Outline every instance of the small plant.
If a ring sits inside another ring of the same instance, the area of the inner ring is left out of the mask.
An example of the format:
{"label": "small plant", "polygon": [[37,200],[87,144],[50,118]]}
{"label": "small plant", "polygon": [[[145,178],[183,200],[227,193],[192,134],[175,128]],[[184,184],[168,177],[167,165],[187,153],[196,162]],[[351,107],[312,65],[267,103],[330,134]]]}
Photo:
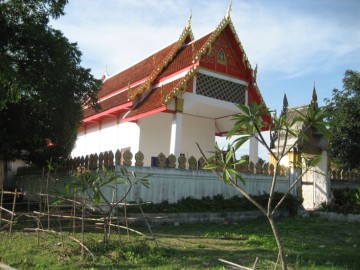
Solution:
{"label": "small plant", "polygon": [[[262,104],[251,103],[247,106],[239,104],[238,107],[241,112],[232,118],[235,122],[233,128],[228,132],[227,137],[229,139],[235,135],[241,135],[228,146],[227,150],[220,149],[216,144],[212,157],[207,158],[198,144],[198,147],[206,161],[205,169],[212,170],[223,182],[231,185],[265,215],[272,229],[273,234],[277,244],[281,266],[283,270],[287,269],[286,257],[274,217],[276,212],[284,202],[289,195],[291,190],[295,187],[305,173],[314,168],[321,161],[321,156],[309,158],[302,154],[303,162],[299,162],[293,165],[298,168],[302,168],[302,173],[290,186],[277,203],[274,203],[275,193],[279,168],[281,159],[287,155],[298,143],[302,143],[309,140],[309,134],[312,130],[316,130],[327,138],[329,134],[327,128],[327,124],[325,120],[328,117],[326,109],[319,109],[315,100],[306,108],[305,112],[297,111],[297,115],[290,120],[287,116],[287,101],[284,100],[284,107],[281,116],[273,115],[271,123],[264,121],[263,117],[270,115],[269,110]],[[244,145],[250,138],[254,138],[267,149],[270,154],[275,161],[271,185],[265,205],[257,200],[243,188],[246,183],[240,172],[236,170],[237,166],[247,161],[243,159],[238,160],[235,155],[236,151]],[[271,129],[275,139],[280,137],[284,138],[282,145],[277,139],[277,146],[271,147],[260,132],[264,129]]]}
{"label": "small plant", "polygon": [[[65,186],[65,190],[71,197],[78,194],[79,191],[82,195],[81,199],[83,206],[83,214],[85,206],[90,208],[99,207],[101,202],[105,203],[106,208],[99,208],[105,213],[104,218],[104,243],[107,242],[111,224],[111,218],[115,208],[126,199],[131,190],[134,185],[141,184],[147,188],[151,187],[148,180],[149,174],[139,179],[134,171],[130,173],[125,167],[121,167],[119,175],[111,171],[104,168],[95,170],[90,170],[83,167],[78,167],[75,173],[75,178],[73,182]],[[103,192],[103,188],[107,187],[113,189],[115,189],[118,184],[127,186],[123,196],[119,199],[115,201],[111,201]],[[90,199],[91,205],[87,205],[86,200]]]}

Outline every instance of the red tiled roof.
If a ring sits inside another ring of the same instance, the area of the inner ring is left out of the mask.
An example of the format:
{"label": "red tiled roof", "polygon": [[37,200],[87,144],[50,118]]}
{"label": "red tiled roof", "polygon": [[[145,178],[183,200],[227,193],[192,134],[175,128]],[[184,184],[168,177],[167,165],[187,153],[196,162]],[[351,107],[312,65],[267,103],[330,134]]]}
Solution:
{"label": "red tiled roof", "polygon": [[149,76],[152,71],[169,53],[176,44],[178,42],[174,42],[174,43],[155,53],[138,63],[131,67],[107,79],[104,83],[101,89],[98,94],[98,98],[100,99],[120,89],[128,87],[128,85],[145,79]]}
{"label": "red tiled roof", "polygon": [[181,80],[182,79],[178,79],[171,82],[161,87],[153,89],[148,95],[146,99],[140,103],[134,106],[137,106],[133,109],[131,111],[126,117],[127,118],[131,118],[138,115],[144,114],[156,109],[160,108],[164,105],[162,101],[162,94],[169,94],[177,85]]}
{"label": "red tiled roof", "polygon": [[[124,91],[112,97],[101,102],[101,110],[99,111],[105,111],[118,105],[128,102],[127,93],[127,91]],[[96,114],[100,112],[98,112],[91,108],[86,108],[84,111],[84,118],[87,118]]]}
{"label": "red tiled roof", "polygon": [[203,45],[208,39],[212,33],[208,33],[210,34],[206,35],[199,39],[194,41],[191,43],[184,46],[178,53],[176,57],[168,66],[160,76],[159,79],[163,78],[175,73],[176,72],[185,68],[192,64],[192,61],[194,57],[194,53],[196,53]]}

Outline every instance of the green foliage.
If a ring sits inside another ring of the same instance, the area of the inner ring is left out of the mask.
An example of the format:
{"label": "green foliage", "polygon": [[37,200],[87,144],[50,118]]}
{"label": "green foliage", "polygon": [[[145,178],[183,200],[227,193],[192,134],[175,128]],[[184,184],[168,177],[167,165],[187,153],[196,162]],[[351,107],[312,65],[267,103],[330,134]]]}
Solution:
{"label": "green foliage", "polygon": [[65,186],[65,190],[71,197],[78,192],[86,193],[89,197],[90,195],[92,200],[96,205],[100,205],[101,199],[109,205],[110,205],[109,199],[102,193],[102,188],[107,187],[114,189],[117,184],[128,185],[128,192],[124,196],[123,200],[132,187],[133,185],[140,184],[148,188],[150,187],[150,184],[148,178],[151,175],[147,175],[141,178],[138,178],[135,172],[132,171],[130,175],[129,171],[125,167],[121,167],[120,172],[120,176],[112,171],[105,168],[94,170],[90,170],[83,167],[79,167],[75,174],[76,178],[74,179],[72,183]]}
{"label": "green foliage", "polygon": [[[190,197],[183,198],[175,203],[170,203],[166,201],[156,204],[147,204],[142,207],[145,213],[193,213],[216,212],[225,212],[248,211],[253,211],[258,209],[244,197],[234,196],[226,200],[222,195],[217,195],[212,197],[207,196],[200,199],[197,199]],[[290,194],[291,195],[287,196],[280,209],[286,211],[291,215],[296,214],[302,202],[297,197]],[[254,196],[254,197],[261,205],[265,207],[267,202],[267,199],[269,195],[264,193],[265,194]],[[274,206],[282,198],[283,194],[275,192],[273,204]],[[128,212],[139,212],[138,208],[128,208]]]}
{"label": "green foliage", "polygon": [[97,99],[97,92],[100,88],[101,81],[94,79],[89,70],[80,66],[81,54],[75,43],[70,43],[66,37],[59,31],[49,27],[49,18],[55,19],[62,15],[66,2],[65,0],[23,1],[10,0],[0,2],[0,97],[0,149],[1,157],[5,159],[18,158],[26,159],[42,165],[53,156],[54,162],[68,156],[75,142],[78,127],[82,118],[82,106],[95,106]]}
{"label": "green foliage", "polygon": [[[329,137],[329,132],[327,126],[326,118],[329,117],[327,108],[319,108],[313,105],[309,105],[305,111],[297,111],[295,116],[288,118],[286,114],[276,115],[272,116],[272,123],[266,122],[262,116],[269,115],[269,110],[261,104],[251,103],[249,107],[242,105],[237,105],[241,112],[233,116],[234,126],[227,135],[228,139],[237,134],[242,135],[234,140],[232,144],[228,146],[227,150],[220,149],[216,144],[212,157],[206,159],[207,164],[204,168],[209,170],[213,170],[224,182],[232,185],[244,196],[248,199],[264,213],[269,214],[276,210],[279,205],[272,207],[273,193],[274,195],[276,180],[276,171],[280,160],[299,143],[306,143],[310,138],[308,134],[315,131],[321,134],[325,139]],[[258,203],[242,187],[238,185],[238,180],[246,184],[240,173],[235,169],[237,165],[246,162],[246,155],[243,159],[237,160],[235,154],[236,151],[244,145],[243,144],[253,137],[266,147],[276,162],[272,188],[269,191],[268,205],[270,210]],[[271,149],[261,134],[262,129],[271,127],[272,132],[277,133],[284,137],[284,145],[278,145],[277,149]],[[309,170],[320,162],[321,157],[309,158],[303,156],[305,163],[305,170]],[[290,137],[294,138],[292,145],[288,145],[288,141]],[[294,184],[284,196],[283,201],[290,191],[295,185]],[[302,163],[298,163],[296,167],[302,167]],[[299,177],[296,181],[300,181]],[[281,204],[282,200],[278,202]]]}
{"label": "green foliage", "polygon": [[[95,204],[98,205],[100,204],[102,195],[101,188],[108,186],[111,183],[115,184],[115,180],[119,177],[111,171],[104,168],[100,170],[101,169],[93,170],[88,170],[84,168],[78,168],[75,175],[77,176],[72,183],[65,186],[65,191],[68,193],[72,191],[80,192],[85,193],[92,194],[93,198],[92,199]],[[113,187],[115,186],[110,186]]]}
{"label": "green foliage", "polygon": [[327,108],[332,112],[332,116],[330,117],[331,145],[331,158],[339,168],[346,168],[353,169],[360,168],[360,154],[359,156],[360,149],[360,72],[352,70],[347,70],[343,79],[343,90],[334,89],[332,95],[332,99],[326,99]]}
{"label": "green foliage", "polygon": [[360,212],[360,188],[356,188],[358,189],[337,189],[333,190],[333,195],[334,197],[331,203],[327,204],[323,204],[321,210],[323,210],[340,213],[345,214],[359,214]]}

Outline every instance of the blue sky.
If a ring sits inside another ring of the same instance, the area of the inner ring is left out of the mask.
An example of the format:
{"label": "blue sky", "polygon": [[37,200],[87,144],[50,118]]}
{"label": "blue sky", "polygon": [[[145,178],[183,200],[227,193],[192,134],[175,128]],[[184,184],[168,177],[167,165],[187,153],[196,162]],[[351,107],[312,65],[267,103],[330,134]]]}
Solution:
{"label": "blue sky", "polygon": [[[271,109],[281,110],[283,96],[286,92],[290,107],[306,104],[310,101],[314,81],[317,89],[319,104],[323,104],[324,98],[329,98],[334,88],[342,89],[342,79],[346,69],[360,70],[360,0],[303,0],[299,1],[285,0],[233,0],[231,17],[237,33],[252,66],[258,65],[257,82],[267,106]],[[51,23],[54,28],[60,29],[71,42],[77,42],[79,49],[83,52],[82,65],[87,68],[91,68],[93,74],[100,79],[106,67],[110,76],[128,67],[178,39],[192,12],[192,27],[195,38],[199,38],[213,30],[225,15],[229,5],[229,0],[135,0],[72,0],[66,7],[64,16]]]}

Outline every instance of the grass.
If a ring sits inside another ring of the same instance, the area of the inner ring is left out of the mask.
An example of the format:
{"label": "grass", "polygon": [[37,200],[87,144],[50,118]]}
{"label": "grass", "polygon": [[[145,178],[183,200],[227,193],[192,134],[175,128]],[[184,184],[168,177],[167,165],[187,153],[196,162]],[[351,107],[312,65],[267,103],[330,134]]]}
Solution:
{"label": "grass", "polygon": [[[269,226],[264,218],[259,220],[246,221],[236,224],[208,224],[186,225],[158,227],[153,228],[158,244],[153,240],[133,235],[129,238],[122,232],[120,237],[114,233],[111,237],[111,242],[105,247],[101,240],[103,235],[98,232],[89,232],[85,234],[85,245],[92,251],[96,258],[95,263],[89,255],[81,261],[79,245],[66,237],[62,240],[59,236],[45,233],[40,233],[38,238],[36,233],[27,233],[22,231],[20,227],[10,237],[7,231],[0,232],[0,261],[19,269],[158,269],[226,269],[225,265],[217,260],[220,258],[250,267],[258,256],[260,260],[258,269],[274,269],[274,263],[277,258],[276,244]],[[295,217],[293,218],[281,218],[278,222],[280,234],[283,241],[289,264],[289,269],[330,269],[334,270],[353,269],[360,269],[360,228],[358,223],[350,223],[324,220],[314,217],[305,218]],[[69,232],[64,232],[64,236],[73,236],[80,240],[80,235]],[[148,234],[146,227],[138,229]]]}

